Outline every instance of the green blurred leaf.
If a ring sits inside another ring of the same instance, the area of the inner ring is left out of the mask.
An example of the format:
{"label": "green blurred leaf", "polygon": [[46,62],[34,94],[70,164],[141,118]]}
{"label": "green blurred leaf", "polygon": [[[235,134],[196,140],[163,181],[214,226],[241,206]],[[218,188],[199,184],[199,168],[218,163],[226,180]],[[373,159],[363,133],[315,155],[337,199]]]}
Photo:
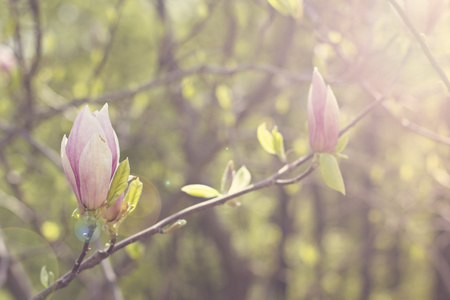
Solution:
{"label": "green blurred leaf", "polygon": [[72,217],[76,219],[79,219],[80,217],[80,215],[77,207],[73,212],[71,216]]}
{"label": "green blurred leaf", "polygon": [[47,271],[46,269],[46,265],[43,265],[40,272],[40,281],[42,285],[46,288],[48,287],[49,280],[49,276]]}
{"label": "green blurred leaf", "polygon": [[227,165],[222,176],[221,185],[221,192],[225,194],[226,193],[227,193],[231,186],[232,181],[235,174],[233,161],[231,160],[230,160]]}
{"label": "green blurred leaf", "polygon": [[284,15],[290,15],[296,18],[300,18],[302,16],[303,12],[303,0],[268,0],[271,6],[275,9],[280,13]]}
{"label": "green blurred leaf", "polygon": [[232,94],[231,90],[228,86],[221,84],[223,85],[218,85],[216,88],[216,96],[220,105],[222,108],[227,110],[232,108],[233,101],[232,100]]}
{"label": "green blurred leaf", "polygon": [[124,192],[128,185],[128,179],[130,172],[130,168],[128,158],[120,163],[116,171],[109,190],[107,199],[108,207],[112,206],[123,192]]}
{"label": "green blurred leaf", "polygon": [[48,272],[49,280],[49,285],[52,285],[55,281],[55,276],[53,272],[51,271]]}
{"label": "green blurred leaf", "polygon": [[291,12],[291,8],[289,4],[289,0],[268,0],[268,1],[272,7],[276,9],[279,12],[284,15],[289,15]]}
{"label": "green blurred leaf", "polygon": [[127,212],[127,214],[131,213],[136,207],[142,193],[143,185],[139,179],[138,177],[130,183],[129,186],[126,196],[125,195],[124,203],[129,203],[129,208]]}
{"label": "green blurred leaf", "polygon": [[145,249],[143,245],[139,242],[134,242],[136,243],[132,243],[126,246],[125,249],[127,253],[133,260],[137,260],[141,258],[143,256]]}
{"label": "green blurred leaf", "polygon": [[198,184],[193,184],[191,185],[187,185],[181,188],[182,191],[192,196],[204,198],[213,198],[219,196],[220,194],[217,190],[213,188],[206,185]]}
{"label": "green blurred leaf", "polygon": [[306,264],[310,266],[312,266],[316,265],[319,259],[319,254],[316,248],[312,245],[308,243],[302,243],[299,250],[299,255],[301,260]]}
{"label": "green blurred leaf", "polygon": [[44,221],[41,226],[41,231],[43,235],[48,240],[52,242],[57,240],[59,237],[61,232],[60,231],[60,227],[57,223],[50,221]]}
{"label": "green blurred leaf", "polygon": [[321,172],[326,184],[331,188],[335,190],[340,192],[345,195],[345,188],[342,176],[339,167],[336,157],[329,153],[320,153],[320,164]]}
{"label": "green blurred leaf", "polygon": [[266,127],[266,123],[265,122],[258,126],[257,133],[257,137],[259,142],[265,151],[271,154],[276,154],[276,151],[274,145],[274,140],[272,134],[268,131]]}
{"label": "green blurred leaf", "polygon": [[236,173],[233,179],[231,186],[229,190],[229,194],[232,194],[237,192],[243,189],[249,185],[251,181],[251,175],[247,168],[243,165]]}
{"label": "green blurred leaf", "polygon": [[272,135],[274,148],[276,153],[281,160],[281,161],[285,162],[286,160],[286,156],[284,146],[284,140],[282,134],[278,131],[277,126],[275,126],[272,131]]}
{"label": "green blurred leaf", "polygon": [[349,139],[349,134],[347,133],[343,135],[342,135],[338,140],[337,144],[335,148],[335,152],[338,153],[342,152],[346,147],[348,143]]}

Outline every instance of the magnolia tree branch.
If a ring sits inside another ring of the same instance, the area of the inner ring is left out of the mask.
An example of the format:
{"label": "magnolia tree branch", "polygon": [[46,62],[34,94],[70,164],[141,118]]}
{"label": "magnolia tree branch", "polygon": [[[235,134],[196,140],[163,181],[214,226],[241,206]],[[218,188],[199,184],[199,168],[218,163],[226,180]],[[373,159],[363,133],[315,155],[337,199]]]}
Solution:
{"label": "magnolia tree branch", "polygon": [[422,50],[432,66],[436,71],[444,83],[448,91],[450,92],[450,82],[447,76],[439,64],[434,57],[425,41],[415,28],[411,22],[408,17],[398,3],[394,0],[387,0],[394,8],[399,15],[406,26],[410,31],[419,44]]}
{"label": "magnolia tree branch", "polygon": [[119,0],[115,6],[115,11],[117,15],[117,18],[113,20],[109,26],[109,35],[110,35],[109,39],[104,47],[102,59],[100,61],[97,66],[96,65],[93,72],[91,75],[89,82],[93,82],[93,79],[98,78],[103,70],[106,64],[111,52],[113,43],[116,37],[116,33],[118,32],[119,23],[121,19],[123,11],[123,7],[125,2],[124,0]]}
{"label": "magnolia tree branch", "polygon": [[390,116],[398,123],[403,127],[417,134],[441,144],[448,145],[450,146],[450,138],[443,136],[440,135],[409,120],[405,118],[400,118],[395,115],[386,105],[383,105],[383,106]]}
{"label": "magnolia tree branch", "polygon": [[234,68],[229,68],[213,65],[202,65],[185,70],[179,70],[168,73],[161,77],[153,78],[134,87],[124,89],[109,93],[93,98],[87,98],[73,99],[70,103],[54,108],[39,115],[36,119],[44,120],[56,114],[64,111],[71,107],[81,105],[85,103],[109,103],[118,101],[126,98],[131,97],[155,87],[166,85],[177,81],[189,76],[196,74],[214,74],[226,76],[230,76],[239,73],[251,71],[258,72],[262,72],[280,76],[290,81],[298,83],[304,83],[310,81],[310,74],[294,72],[290,71],[270,65],[260,64],[243,64]]}
{"label": "magnolia tree branch", "polygon": [[[399,124],[403,127],[417,134],[441,144],[450,145],[450,138],[440,135],[435,132],[421,126],[405,118],[400,117],[393,113],[386,103],[381,104],[385,110],[388,114],[390,116]],[[373,87],[372,87],[366,82],[362,82],[361,85],[368,95],[369,95],[375,99],[377,94]]]}
{"label": "magnolia tree branch", "polygon": [[[248,193],[268,187],[277,185],[281,186],[296,183],[304,179],[312,173],[318,165],[314,162],[301,174],[289,179],[283,179],[282,177],[301,166],[313,158],[314,153],[312,152],[307,155],[299,158],[293,162],[287,164],[282,167],[275,173],[267,178],[249,186],[233,194],[222,195],[217,197],[188,207],[165,218],[152,226],[133,235],[115,244],[111,243],[106,250],[98,250],[77,267],[75,272],[72,270],[61,277],[54,283],[31,298],[35,300],[42,299],[46,299],[49,295],[55,291],[65,287],[75,278],[77,274],[93,267],[101,263],[104,259],[128,245],[153,235],[158,234],[164,234],[163,228],[187,216],[225,203],[228,201]],[[383,96],[370,104],[364,109],[349,123],[340,131],[340,135],[342,135],[355,125],[382,102],[386,98]]]}

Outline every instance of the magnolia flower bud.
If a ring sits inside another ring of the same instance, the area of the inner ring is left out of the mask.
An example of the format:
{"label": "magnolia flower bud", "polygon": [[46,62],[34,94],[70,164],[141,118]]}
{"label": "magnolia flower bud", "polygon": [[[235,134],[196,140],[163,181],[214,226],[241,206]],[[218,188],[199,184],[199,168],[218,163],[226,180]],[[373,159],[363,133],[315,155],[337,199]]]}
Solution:
{"label": "magnolia flower bud", "polygon": [[102,206],[106,201],[111,181],[118,165],[119,157],[119,145],[116,134],[110,122],[108,111],[108,106],[106,103],[101,110],[90,113],[88,105],[83,108],[76,118],[68,138],[64,135],[61,146],[61,155],[63,167],[67,178],[72,189],[77,199],[80,214],[83,214],[85,209],[94,210]]}
{"label": "magnolia flower bud", "polygon": [[114,204],[105,211],[102,216],[108,224],[109,223],[113,223],[117,221],[122,217],[121,212],[123,204],[124,197],[124,193],[122,193],[119,197]]}
{"label": "magnolia flower bud", "polygon": [[313,151],[318,152],[333,152],[338,140],[339,132],[339,108],[335,97],[330,87],[326,85],[322,77],[315,67],[313,74],[312,83],[310,87],[308,98],[308,121],[310,145]]}
{"label": "magnolia flower bud", "polygon": [[2,45],[0,45],[0,69],[6,73],[11,73],[12,69],[15,68],[16,64],[16,59],[13,52],[9,47]]}

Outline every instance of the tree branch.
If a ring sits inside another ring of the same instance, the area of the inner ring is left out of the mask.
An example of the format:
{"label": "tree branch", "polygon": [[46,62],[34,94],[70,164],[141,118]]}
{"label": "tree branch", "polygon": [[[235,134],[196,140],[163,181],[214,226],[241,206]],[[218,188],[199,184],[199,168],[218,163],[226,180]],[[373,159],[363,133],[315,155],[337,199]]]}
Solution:
{"label": "tree branch", "polygon": [[446,87],[448,92],[450,92],[450,82],[447,76],[434,57],[429,48],[422,37],[414,27],[408,17],[397,2],[394,0],[386,0],[392,5],[399,15],[416,40],[419,44],[422,50],[432,66],[435,69],[439,76],[443,81]]}
{"label": "tree branch", "polygon": [[[314,153],[312,152],[307,155],[299,158],[294,162],[286,164],[275,173],[267,178],[249,186],[234,194],[224,195],[193,205],[169,216],[150,227],[135,234],[115,244],[115,246],[107,251],[98,250],[81,264],[77,270],[77,274],[98,265],[103,260],[109,256],[130,244],[156,234],[163,234],[163,228],[189,215],[223,204],[229,200],[236,198],[247,193],[275,185],[283,185],[295,183],[305,178],[315,170],[315,165],[310,166],[306,171],[298,176],[291,179],[284,180],[280,178],[308,161],[313,157]],[[53,292],[66,286],[77,276],[71,271],[61,277],[56,282],[40,292],[32,298],[34,300],[45,299]],[[363,110],[346,126],[340,132],[341,135],[347,131],[357,123],[380,103],[384,100],[384,96],[369,105]]]}

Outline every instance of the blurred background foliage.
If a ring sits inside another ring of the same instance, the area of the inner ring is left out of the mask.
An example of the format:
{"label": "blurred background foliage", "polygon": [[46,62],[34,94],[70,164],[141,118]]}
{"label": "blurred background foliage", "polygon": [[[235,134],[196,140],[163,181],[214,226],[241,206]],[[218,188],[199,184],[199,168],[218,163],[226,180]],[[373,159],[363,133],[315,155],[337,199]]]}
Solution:
{"label": "blurred background foliage", "polygon": [[[280,13],[266,0],[99,0],[94,2],[79,0],[0,0],[0,45],[14,51],[15,67],[0,69],[0,299],[26,299],[43,288],[38,277],[43,264],[58,277],[70,269],[83,245],[72,232],[76,220],[70,217],[77,204],[62,171],[58,155],[62,136],[69,133],[76,114],[87,103],[93,111],[109,102],[109,113],[120,142],[121,158],[129,157],[132,172],[147,180],[144,195],[136,211],[122,224],[121,239],[153,224],[159,219],[201,201],[180,192],[182,185],[200,183],[219,188],[221,175],[229,160],[249,168],[254,182],[264,179],[283,165],[259,146],[255,129],[264,121],[279,128],[291,161],[309,153],[305,105],[313,67],[317,66],[333,89],[341,107],[342,127],[377,98],[387,98],[350,131],[350,142],[345,152],[350,158],[340,163],[347,191],[346,197],[326,187],[317,171],[300,184],[257,191],[241,197],[241,207],[222,206],[189,216],[185,227],[170,235],[155,235],[114,254],[110,261],[80,274],[68,287],[56,292],[52,299],[120,299],[120,293],[127,299],[298,299],[450,299],[450,208],[449,203],[450,169],[449,92],[421,48],[388,1],[362,0],[301,0],[290,15]],[[410,17],[444,72],[450,73],[449,7],[445,1],[404,1],[409,5],[423,5]],[[114,281],[104,275],[111,264],[117,277]],[[104,233],[101,242],[91,248],[102,248],[107,239]],[[424,20],[434,21],[424,28]]]}

